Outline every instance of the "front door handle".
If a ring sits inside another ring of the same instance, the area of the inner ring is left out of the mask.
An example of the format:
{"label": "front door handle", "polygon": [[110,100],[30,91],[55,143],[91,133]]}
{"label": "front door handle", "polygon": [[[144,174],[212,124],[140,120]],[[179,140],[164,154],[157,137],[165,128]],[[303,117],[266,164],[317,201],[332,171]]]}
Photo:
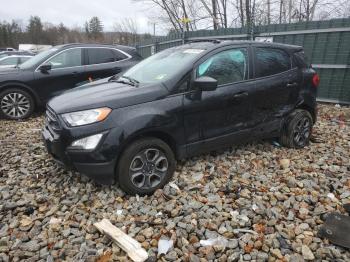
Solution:
{"label": "front door handle", "polygon": [[287,88],[290,88],[297,87],[297,83],[295,82],[291,83],[287,83],[286,87],[287,85]]}
{"label": "front door handle", "polygon": [[76,71],[72,72],[72,75],[77,75],[78,73],[79,72]]}
{"label": "front door handle", "polygon": [[234,99],[246,97],[248,96],[248,93],[246,92],[240,92],[234,95],[233,96]]}

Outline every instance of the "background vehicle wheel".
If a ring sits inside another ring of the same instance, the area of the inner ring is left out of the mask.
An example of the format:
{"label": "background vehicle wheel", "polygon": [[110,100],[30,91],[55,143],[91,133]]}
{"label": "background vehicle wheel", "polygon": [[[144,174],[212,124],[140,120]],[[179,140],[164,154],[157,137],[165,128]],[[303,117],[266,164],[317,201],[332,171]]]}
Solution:
{"label": "background vehicle wheel", "polygon": [[172,176],[175,170],[176,161],[175,160],[174,154],[168,145],[160,139],[152,138],[143,138],[136,141],[129,145],[123,153],[119,161],[117,168],[117,174],[120,187],[126,192],[130,194],[136,194],[143,195],[153,193],[156,189],[161,188],[167,183]]}
{"label": "background vehicle wheel", "polygon": [[32,96],[27,92],[23,90],[16,88],[10,88],[0,93],[0,116],[9,119],[17,120],[24,119],[28,117],[33,113],[34,109],[34,100]]}
{"label": "background vehicle wheel", "polygon": [[307,110],[297,109],[287,117],[280,139],[281,144],[287,147],[294,148],[302,148],[309,144],[310,137],[312,132],[313,120],[311,115]]}

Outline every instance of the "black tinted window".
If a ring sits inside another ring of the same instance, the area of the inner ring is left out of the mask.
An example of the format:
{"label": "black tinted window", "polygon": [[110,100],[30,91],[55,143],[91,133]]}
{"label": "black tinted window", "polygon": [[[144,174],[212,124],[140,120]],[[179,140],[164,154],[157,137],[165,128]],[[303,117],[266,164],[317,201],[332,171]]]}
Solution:
{"label": "black tinted window", "polygon": [[257,72],[256,76],[258,77],[262,77],[277,74],[282,72],[287,71],[291,68],[291,63],[289,55],[285,52],[283,50],[270,48],[257,48],[256,51],[256,59],[257,57],[256,66]]}
{"label": "black tinted window", "polygon": [[304,51],[301,51],[294,53],[294,59],[297,66],[301,68],[306,68],[310,67],[310,62],[309,64],[308,59],[305,54]]}
{"label": "black tinted window", "polygon": [[126,56],[126,55],[116,50],[112,50],[114,51],[115,59],[115,61],[118,61],[123,60],[129,57]]}
{"label": "black tinted window", "polygon": [[90,48],[86,50],[88,50],[88,54],[89,62],[88,64],[96,64],[107,63],[116,61],[115,56],[115,55],[112,49],[102,48]]}

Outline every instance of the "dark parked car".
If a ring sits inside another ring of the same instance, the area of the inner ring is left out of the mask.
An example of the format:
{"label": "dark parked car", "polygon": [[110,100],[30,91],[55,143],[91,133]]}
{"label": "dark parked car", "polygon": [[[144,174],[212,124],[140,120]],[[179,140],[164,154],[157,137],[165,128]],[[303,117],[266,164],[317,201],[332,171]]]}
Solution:
{"label": "dark parked car", "polygon": [[12,119],[22,119],[31,115],[35,108],[45,105],[49,99],[67,90],[78,86],[87,82],[115,75],[124,71],[139,62],[141,58],[134,48],[123,46],[93,45],[95,44],[68,44],[54,47],[35,56],[31,59],[25,62],[16,68],[4,69],[0,70],[0,116]]}
{"label": "dark parked car", "polygon": [[308,144],[313,125],[316,120],[316,96],[319,79],[317,74],[305,61],[303,48],[298,46],[252,42],[218,41],[194,43],[168,49],[146,59],[130,69],[118,78],[113,78],[107,83],[92,85],[68,92],[51,100],[47,107],[46,123],[42,133],[48,150],[57,161],[65,166],[70,167],[95,179],[101,183],[110,184],[117,179],[122,189],[129,193],[148,194],[161,187],[170,179],[175,169],[175,160],[238,143],[264,138],[279,137],[282,144],[288,147],[301,148]]}

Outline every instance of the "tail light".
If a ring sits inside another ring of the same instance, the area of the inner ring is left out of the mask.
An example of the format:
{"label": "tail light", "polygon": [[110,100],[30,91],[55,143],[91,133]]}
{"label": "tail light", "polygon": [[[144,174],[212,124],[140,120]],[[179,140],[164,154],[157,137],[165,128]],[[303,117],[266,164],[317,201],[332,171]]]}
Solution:
{"label": "tail light", "polygon": [[315,74],[312,79],[312,83],[314,87],[318,87],[318,86],[320,82],[320,78],[318,74]]}

